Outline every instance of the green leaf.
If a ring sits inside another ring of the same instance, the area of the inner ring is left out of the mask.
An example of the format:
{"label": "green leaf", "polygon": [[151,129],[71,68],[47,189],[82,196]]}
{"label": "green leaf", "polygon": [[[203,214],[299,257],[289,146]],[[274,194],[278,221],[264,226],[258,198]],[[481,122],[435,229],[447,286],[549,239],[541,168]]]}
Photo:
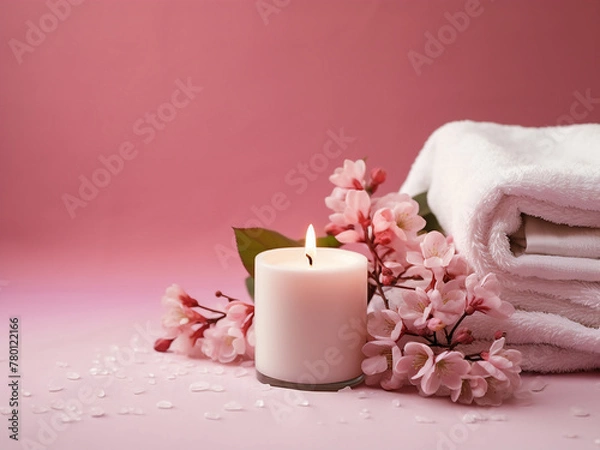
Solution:
{"label": "green leaf", "polygon": [[424,192],[413,197],[413,198],[419,205],[419,214],[426,220],[426,224],[424,230],[425,232],[436,231],[444,232],[436,217],[431,210],[428,204],[427,199],[427,192]]}
{"label": "green leaf", "polygon": [[248,276],[247,278],[246,276],[245,282],[246,288],[252,300],[254,300],[254,278],[250,276]]}
{"label": "green leaf", "polygon": [[262,228],[234,228],[237,247],[243,264],[250,276],[254,278],[254,258],[260,253],[266,250],[285,247],[296,247],[300,245],[299,242],[289,238],[277,232]]}

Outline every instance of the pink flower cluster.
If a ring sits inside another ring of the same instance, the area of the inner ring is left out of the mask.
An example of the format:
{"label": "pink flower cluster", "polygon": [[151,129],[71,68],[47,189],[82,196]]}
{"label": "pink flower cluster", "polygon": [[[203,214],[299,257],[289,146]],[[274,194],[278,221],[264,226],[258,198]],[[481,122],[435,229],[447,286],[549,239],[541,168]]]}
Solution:
{"label": "pink flower cluster", "polygon": [[347,161],[329,178],[335,187],[325,203],[333,212],[326,230],[343,243],[360,243],[365,245],[370,254],[369,282],[377,296],[371,303],[367,324],[370,340],[362,349],[366,357],[362,366],[368,384],[392,390],[407,384],[416,386],[422,395],[449,395],[453,401],[498,405],[520,386],[520,353],[515,350],[504,350],[504,337],[498,336],[488,352],[466,356],[459,348],[473,342],[472,330],[462,325],[464,319],[476,313],[482,313],[498,319],[508,318],[515,311],[511,304],[500,300],[500,284],[492,273],[480,278],[469,267],[465,259],[457,253],[452,240],[437,231],[421,232],[427,223],[419,214],[419,205],[406,194],[393,193],[378,197],[372,196],[385,179],[385,172],[380,169],[373,170],[367,180],[365,161]]}
{"label": "pink flower cluster", "polygon": [[216,297],[226,297],[229,301],[225,306],[223,311],[200,305],[197,300],[193,299],[180,287],[174,284],[167,289],[161,303],[168,309],[161,322],[166,332],[166,336],[157,340],[154,346],[155,350],[161,352],[171,350],[193,357],[207,357],[222,363],[228,363],[245,358],[253,359],[255,345],[253,324],[254,312],[254,306],[226,296],[218,291]]}

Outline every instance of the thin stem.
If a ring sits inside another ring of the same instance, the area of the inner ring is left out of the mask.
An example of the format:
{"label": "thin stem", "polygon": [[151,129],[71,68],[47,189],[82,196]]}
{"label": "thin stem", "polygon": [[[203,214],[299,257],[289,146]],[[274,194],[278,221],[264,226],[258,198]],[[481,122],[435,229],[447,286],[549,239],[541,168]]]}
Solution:
{"label": "thin stem", "polygon": [[209,307],[204,306],[202,305],[198,305],[198,307],[211,312],[218,314],[221,314],[223,318],[224,316],[225,318],[226,314],[225,312],[216,310]]}
{"label": "thin stem", "polygon": [[449,334],[446,335],[448,342],[448,344],[450,344],[454,333],[463,320],[469,315],[465,312],[456,323],[451,330]]}

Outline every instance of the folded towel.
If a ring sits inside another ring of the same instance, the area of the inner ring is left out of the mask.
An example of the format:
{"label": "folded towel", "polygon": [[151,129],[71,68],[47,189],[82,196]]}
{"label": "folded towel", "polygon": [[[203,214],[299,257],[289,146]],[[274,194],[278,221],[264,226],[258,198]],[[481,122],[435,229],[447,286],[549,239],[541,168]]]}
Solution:
{"label": "folded towel", "polygon": [[[503,298],[522,310],[515,316],[513,330],[521,330],[525,320],[529,321],[517,340],[513,341],[509,331],[507,342],[537,349],[545,355],[557,348],[557,355],[565,353],[562,349],[590,355],[591,360],[577,359],[561,368],[549,360],[536,357],[527,369],[544,371],[585,369],[600,366],[600,349],[595,343],[591,348],[578,348],[583,328],[594,343],[600,342],[600,263],[593,253],[579,252],[566,254],[564,250],[530,253],[522,251],[527,245],[527,233],[535,243],[541,229],[528,227],[528,217],[540,218],[556,233],[556,227],[585,228],[584,234],[600,226],[600,125],[591,124],[563,127],[531,128],[465,121],[445,124],[429,138],[414,164],[401,191],[414,195],[427,191],[429,206],[446,232],[454,236],[456,246],[479,274],[495,273],[505,288]],[[557,326],[565,332],[560,341],[555,341],[555,330]],[[538,342],[538,336],[546,336],[547,340]],[[551,313],[538,316],[536,311]]]}

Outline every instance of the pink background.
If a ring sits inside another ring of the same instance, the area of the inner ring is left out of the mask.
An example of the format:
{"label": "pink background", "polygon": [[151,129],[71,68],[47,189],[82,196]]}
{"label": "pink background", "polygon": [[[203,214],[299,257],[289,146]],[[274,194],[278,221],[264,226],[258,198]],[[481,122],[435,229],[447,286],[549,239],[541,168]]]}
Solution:
{"label": "pink background", "polygon": [[[600,2],[555,0],[484,1],[463,31],[454,32],[444,50],[416,72],[408,57],[410,51],[426,54],[426,33],[449,33],[447,15],[465,11],[465,1],[265,1],[277,10],[263,20],[254,1],[87,1],[70,9],[43,41],[17,59],[11,48],[11,38],[25,43],[29,22],[53,26],[46,2],[2,0],[0,9],[0,315],[21,314],[30,337],[30,357],[44,350],[42,332],[48,330],[70,339],[83,338],[77,331],[107,330],[107,323],[123,317],[159,318],[159,298],[166,285],[177,281],[199,298],[208,298],[216,288],[244,296],[242,265],[233,256],[220,263],[216,246],[233,251],[231,226],[244,226],[257,217],[251,208],[267,206],[277,191],[287,195],[287,206],[264,225],[300,238],[310,221],[321,231],[328,218],[322,199],[332,190],[326,176],[346,158],[368,157],[369,165],[386,167],[390,177],[383,190],[397,190],[428,134],[448,120],[469,119],[538,126],[555,124],[575,112],[575,122],[600,122],[599,104],[573,106],[579,93],[600,98]],[[136,156],[72,218],[63,204],[63,194],[77,195],[81,175],[90,178],[101,165],[98,157],[114,154],[126,141],[134,144]],[[136,122],[165,105],[174,93],[179,79],[204,89],[147,143],[133,131]],[[356,139],[336,157],[322,159],[328,133],[341,131]],[[312,171],[312,181],[296,170],[312,159],[327,163],[321,172]]]}

